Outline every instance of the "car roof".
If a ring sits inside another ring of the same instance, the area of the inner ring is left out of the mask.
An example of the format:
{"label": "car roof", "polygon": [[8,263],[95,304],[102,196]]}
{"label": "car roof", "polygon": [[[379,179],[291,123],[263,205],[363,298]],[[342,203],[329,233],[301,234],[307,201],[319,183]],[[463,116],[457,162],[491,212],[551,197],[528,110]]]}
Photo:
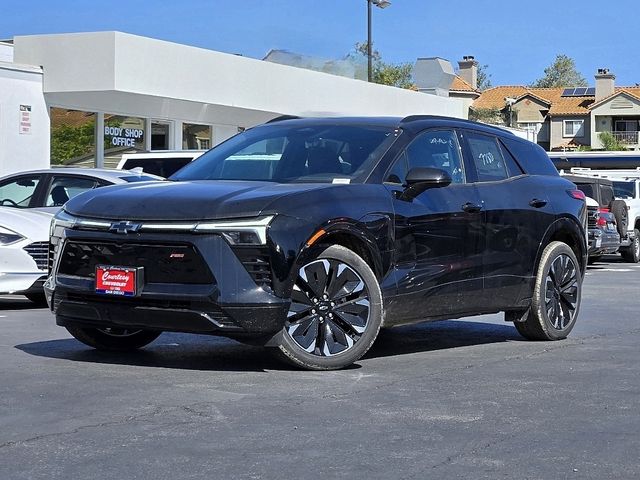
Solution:
{"label": "car roof", "polygon": [[121,183],[125,182],[124,178],[139,175],[157,178],[159,180],[164,180],[163,178],[152,174],[144,173],[139,173],[135,171],[114,169],[86,168],[82,168],[74,167],[70,168],[64,167],[55,167],[47,169],[39,169],[16,172],[0,177],[1,180],[24,175],[35,174],[45,174],[49,173],[58,174],[62,174],[74,176],[89,176],[115,183]]}
{"label": "car roof", "polygon": [[562,175],[562,177],[567,179],[574,183],[579,184],[599,184],[612,186],[612,181],[609,179],[598,177],[592,177],[584,175]]}
{"label": "car roof", "polygon": [[392,128],[403,128],[420,129],[432,126],[439,126],[455,128],[470,128],[496,134],[517,138],[512,132],[500,127],[454,117],[439,116],[433,115],[412,115],[407,117],[385,116],[381,116],[317,117],[301,117],[299,118],[287,116],[281,117],[271,120],[268,124],[303,125],[361,125],[378,126]]}

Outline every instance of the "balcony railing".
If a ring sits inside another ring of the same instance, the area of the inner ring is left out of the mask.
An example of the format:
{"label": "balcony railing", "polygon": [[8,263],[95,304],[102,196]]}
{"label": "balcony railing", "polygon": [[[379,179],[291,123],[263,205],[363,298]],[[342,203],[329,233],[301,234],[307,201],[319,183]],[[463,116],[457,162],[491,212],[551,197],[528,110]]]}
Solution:
{"label": "balcony railing", "polygon": [[639,145],[639,134],[640,132],[636,131],[615,131],[611,132],[618,142],[628,145]]}

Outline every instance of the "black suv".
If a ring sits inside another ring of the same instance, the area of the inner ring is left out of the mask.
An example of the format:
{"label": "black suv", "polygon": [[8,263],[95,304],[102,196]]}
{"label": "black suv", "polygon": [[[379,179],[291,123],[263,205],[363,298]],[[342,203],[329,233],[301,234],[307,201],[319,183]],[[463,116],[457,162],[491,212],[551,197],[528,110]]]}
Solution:
{"label": "black suv", "polygon": [[586,211],[584,194],[559,175],[542,148],[497,128],[451,118],[415,116],[404,118],[353,118],[285,119],[252,128],[215,147],[174,175],[169,181],[103,188],[71,199],[53,221],[51,242],[52,270],[46,285],[47,298],[59,324],[85,344],[104,350],[136,349],[152,342],[163,330],[228,336],[241,341],[266,345],[292,364],[311,369],[335,369],[354,363],[371,347],[381,327],[504,311],[525,338],[549,340],[564,339],[574,327],[579,308],[582,278],[586,263]]}

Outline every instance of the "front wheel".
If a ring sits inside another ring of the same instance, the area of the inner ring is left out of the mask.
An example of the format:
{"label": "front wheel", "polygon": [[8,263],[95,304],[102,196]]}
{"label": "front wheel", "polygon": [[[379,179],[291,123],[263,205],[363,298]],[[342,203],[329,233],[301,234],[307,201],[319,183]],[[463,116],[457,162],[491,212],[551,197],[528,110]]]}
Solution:
{"label": "front wheel", "polygon": [[282,359],[296,366],[312,370],[329,370],[343,368],[355,362],[367,352],[376,338],[382,323],[382,297],[378,281],[368,264],[354,252],[342,246],[333,245],[326,248],[299,269],[292,293],[291,304],[279,344],[274,351]]}
{"label": "front wheel", "polygon": [[573,328],[575,324],[580,306],[582,279],[578,261],[574,253],[566,243],[556,241],[550,243],[544,250],[538,268],[530,311],[525,321],[515,323],[515,327],[521,335],[530,340],[557,340],[566,338]]}
{"label": "front wheel", "polygon": [[154,341],[162,332],[132,329],[118,328],[92,328],[68,326],[67,329],[71,335],[81,342],[89,346],[99,350],[110,351],[131,351],[145,346]]}

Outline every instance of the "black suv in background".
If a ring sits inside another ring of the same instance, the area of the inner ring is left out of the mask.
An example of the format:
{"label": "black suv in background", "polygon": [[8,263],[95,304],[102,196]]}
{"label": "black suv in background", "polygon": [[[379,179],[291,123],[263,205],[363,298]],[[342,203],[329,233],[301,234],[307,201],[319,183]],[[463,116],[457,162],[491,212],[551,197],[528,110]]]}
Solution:
{"label": "black suv in background", "polygon": [[576,323],[586,259],[586,211],[584,194],[559,175],[542,149],[503,130],[463,120],[426,116],[401,118],[337,118],[280,120],[245,131],[204,154],[165,182],[103,188],[71,199],[52,223],[51,251],[55,261],[45,289],[57,322],[83,343],[104,350],[136,349],[153,341],[163,330],[221,335],[270,347],[283,359],[307,369],[337,369],[355,362],[371,347],[381,327],[504,311],[525,338],[541,340],[565,339]]}
{"label": "black suv in background", "polygon": [[563,175],[563,177],[573,182],[588,198],[596,202],[592,206],[587,199],[588,233],[588,255],[590,261],[596,261],[604,254],[617,253],[621,246],[621,241],[627,234],[627,226],[628,222],[627,207],[626,202],[614,198],[614,186],[611,180],[603,178],[591,177],[584,175]]}

